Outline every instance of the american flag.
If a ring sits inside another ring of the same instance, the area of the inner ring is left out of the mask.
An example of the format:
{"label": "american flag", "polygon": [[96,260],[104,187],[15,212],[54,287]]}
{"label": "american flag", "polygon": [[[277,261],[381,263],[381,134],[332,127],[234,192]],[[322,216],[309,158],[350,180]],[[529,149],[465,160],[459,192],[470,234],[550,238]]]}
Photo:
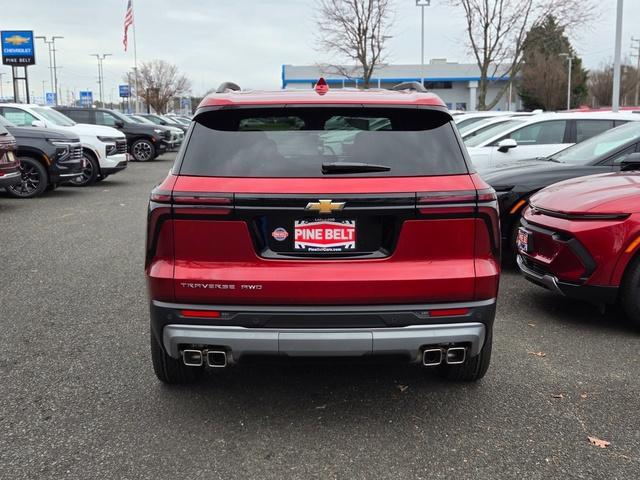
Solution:
{"label": "american flag", "polygon": [[129,26],[133,24],[134,20],[132,2],[132,0],[128,0],[127,8],[124,19],[124,35],[123,39],[124,51],[127,52],[128,40],[128,36],[127,34]]}

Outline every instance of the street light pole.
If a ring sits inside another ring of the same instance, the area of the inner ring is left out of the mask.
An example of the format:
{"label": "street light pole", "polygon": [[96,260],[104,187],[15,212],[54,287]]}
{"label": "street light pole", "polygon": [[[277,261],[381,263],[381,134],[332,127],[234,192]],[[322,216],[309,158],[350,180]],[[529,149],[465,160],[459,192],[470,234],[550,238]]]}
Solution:
{"label": "street light pole", "polygon": [[568,75],[567,98],[567,111],[571,110],[571,93],[572,71],[572,61],[574,57],[567,53],[561,53],[560,56],[567,58],[568,64]]}
{"label": "street light pole", "polygon": [[100,102],[104,108],[104,87],[103,62],[106,57],[113,55],[109,53],[101,54],[95,53],[97,54],[90,54],[90,56],[94,56],[97,58],[98,68],[98,80],[99,90]]}
{"label": "street light pole", "polygon": [[617,0],[617,10],[615,40],[614,65],[613,80],[612,103],[612,112],[619,112],[621,79],[621,54],[622,32],[623,6],[623,0]]}
{"label": "street light pole", "polygon": [[424,87],[425,77],[425,73],[424,69],[425,65],[424,50],[424,27],[425,21],[424,17],[425,13],[425,7],[430,6],[430,0],[416,0],[416,6],[421,7],[421,83]]}
{"label": "street light pole", "polygon": [[37,36],[34,38],[42,39],[46,43],[48,47],[50,71],[51,85],[54,90],[54,96],[55,104],[58,105],[58,91],[57,68],[56,58],[55,39],[62,39],[65,37],[59,36],[52,36],[50,41],[46,36]]}

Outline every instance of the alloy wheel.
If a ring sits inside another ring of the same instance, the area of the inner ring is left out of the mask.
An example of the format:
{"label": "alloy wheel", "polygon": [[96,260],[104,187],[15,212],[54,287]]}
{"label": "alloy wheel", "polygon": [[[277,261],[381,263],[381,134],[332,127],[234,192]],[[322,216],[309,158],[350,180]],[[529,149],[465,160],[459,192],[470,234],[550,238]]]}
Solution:
{"label": "alloy wheel", "polygon": [[152,147],[146,142],[137,142],[133,147],[133,154],[135,158],[139,161],[146,161],[151,159],[152,153]]}

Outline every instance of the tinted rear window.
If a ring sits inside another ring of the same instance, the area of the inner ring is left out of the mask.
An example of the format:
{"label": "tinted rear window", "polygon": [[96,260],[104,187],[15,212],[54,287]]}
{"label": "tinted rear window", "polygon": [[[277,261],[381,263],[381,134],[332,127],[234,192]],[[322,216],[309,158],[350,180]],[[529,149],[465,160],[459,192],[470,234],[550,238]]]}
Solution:
{"label": "tinted rear window", "polygon": [[329,176],[416,176],[462,174],[468,171],[449,114],[440,111],[420,109],[309,107],[219,110],[203,113],[196,118],[189,141],[182,153],[178,167],[181,175],[235,177],[323,177],[322,165],[335,162],[355,162],[389,167],[389,171],[331,175]]}

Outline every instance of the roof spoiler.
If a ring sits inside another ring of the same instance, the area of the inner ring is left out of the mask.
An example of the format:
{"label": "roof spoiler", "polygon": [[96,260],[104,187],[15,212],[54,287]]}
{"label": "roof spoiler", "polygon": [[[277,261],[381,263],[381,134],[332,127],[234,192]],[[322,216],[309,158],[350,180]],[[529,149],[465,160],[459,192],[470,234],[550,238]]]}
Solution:
{"label": "roof spoiler", "polygon": [[224,93],[230,91],[241,91],[241,90],[240,86],[233,82],[222,82],[216,91],[216,93]]}
{"label": "roof spoiler", "polygon": [[421,82],[414,81],[410,82],[404,82],[396,85],[391,89],[395,91],[406,90],[420,92],[428,92],[428,91]]}

